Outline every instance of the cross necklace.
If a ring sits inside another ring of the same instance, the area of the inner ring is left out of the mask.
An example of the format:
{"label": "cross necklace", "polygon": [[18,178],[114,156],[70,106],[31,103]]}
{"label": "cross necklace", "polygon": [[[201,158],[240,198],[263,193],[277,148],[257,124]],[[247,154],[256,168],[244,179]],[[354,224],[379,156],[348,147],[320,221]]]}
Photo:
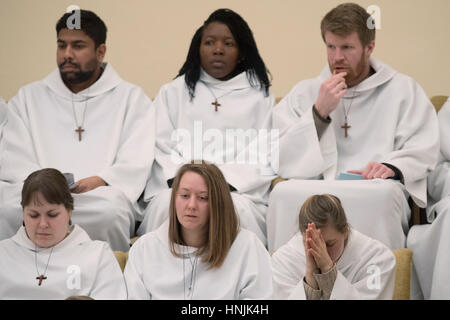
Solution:
{"label": "cross necklace", "polygon": [[43,273],[42,274],[39,272],[37,260],[37,255],[38,249],[37,251],[37,246],[35,246],[35,262],[37,274],[36,280],[39,280],[38,285],[39,286],[41,286],[43,280],[45,280],[48,278],[44,275],[46,274],[49,263],[54,247],[52,247],[48,258],[47,264]]}
{"label": "cross necklace", "polygon": [[208,85],[207,83],[201,80],[200,80],[208,89],[214,98],[215,100],[210,104],[215,106],[215,112],[218,112],[218,107],[222,105],[218,102],[218,99],[233,92],[232,90],[225,93],[218,97],[217,98],[213,91]]}
{"label": "cross necklace", "polygon": [[344,125],[340,127],[345,130],[345,138],[349,137],[348,136],[348,129],[352,127],[348,125],[348,114],[349,114],[356,91],[356,86],[354,90],[353,89],[353,94],[351,99],[350,102],[348,109],[346,107],[343,101],[344,100],[341,100],[344,108],[344,116],[345,118]]}
{"label": "cross necklace", "polygon": [[88,88],[87,94],[85,102],[85,106],[83,111],[82,120],[81,124],[79,126],[76,114],[75,109],[73,98],[73,92],[72,95],[72,106],[73,114],[75,122],[76,127],[75,132],[78,133],[78,137],[79,141],[82,141],[82,133],[85,131],[83,127],[84,125],[86,112],[88,104],[87,103],[88,99],[89,91],[90,88]]}
{"label": "cross necklace", "polygon": [[[195,257],[193,262],[189,253],[188,251],[187,253],[191,266],[191,274],[190,283],[188,289],[188,298],[190,295],[190,299],[192,299],[194,284],[195,286],[195,282],[194,280],[197,267],[198,258],[197,254]],[[185,270],[185,257],[183,257],[183,276],[184,296],[184,300],[186,300],[186,289]]]}

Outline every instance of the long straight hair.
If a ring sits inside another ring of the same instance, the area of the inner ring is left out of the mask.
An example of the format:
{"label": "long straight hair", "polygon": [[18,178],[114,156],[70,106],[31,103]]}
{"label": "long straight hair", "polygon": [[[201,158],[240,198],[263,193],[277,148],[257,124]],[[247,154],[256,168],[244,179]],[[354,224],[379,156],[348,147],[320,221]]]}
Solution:
{"label": "long straight hair", "polygon": [[218,9],[211,14],[201,27],[197,29],[192,39],[186,60],[178,73],[177,77],[185,75],[185,82],[188,88],[191,101],[194,97],[196,84],[200,77],[201,60],[200,57],[200,47],[204,29],[212,22],[218,22],[226,25],[229,29],[238,45],[239,53],[239,61],[233,74],[238,74],[245,71],[248,79],[251,85],[256,88],[263,88],[265,96],[269,96],[269,88],[271,85],[269,78],[270,73],[267,69],[263,60],[260,55],[252,32],[246,21],[240,15],[229,9]]}
{"label": "long straight hair", "polygon": [[222,265],[239,231],[239,221],[231,196],[228,185],[221,171],[214,164],[210,164],[204,161],[200,163],[196,161],[192,161],[191,163],[183,165],[178,171],[173,183],[170,203],[169,242],[170,251],[174,256],[181,257],[182,255],[175,250],[175,245],[185,245],[181,231],[181,225],[178,220],[175,203],[181,179],[186,172],[193,172],[199,174],[204,180],[208,190],[208,197],[209,217],[207,239],[204,245],[197,251],[197,255],[201,256],[203,262],[209,264],[209,269],[219,267]]}

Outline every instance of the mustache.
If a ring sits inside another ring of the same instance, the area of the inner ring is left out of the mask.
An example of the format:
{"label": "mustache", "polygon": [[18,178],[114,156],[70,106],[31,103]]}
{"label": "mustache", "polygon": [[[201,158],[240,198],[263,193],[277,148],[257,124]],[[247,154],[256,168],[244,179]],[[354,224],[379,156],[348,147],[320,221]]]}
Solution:
{"label": "mustache", "polygon": [[79,65],[68,60],[63,61],[58,67],[60,68],[60,69],[67,65],[70,66],[75,67],[79,69],[80,69],[80,66]]}

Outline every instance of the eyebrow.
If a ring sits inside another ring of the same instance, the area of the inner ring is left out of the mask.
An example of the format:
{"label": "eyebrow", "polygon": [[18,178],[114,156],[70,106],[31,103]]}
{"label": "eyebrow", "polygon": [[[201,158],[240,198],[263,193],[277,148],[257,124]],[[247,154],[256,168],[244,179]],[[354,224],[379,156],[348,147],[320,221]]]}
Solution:
{"label": "eyebrow", "polygon": [[[180,191],[186,191],[191,192],[191,190],[187,188],[180,188]],[[209,192],[205,191],[201,191],[197,193],[201,194],[206,193],[206,194]]]}
{"label": "eyebrow", "polygon": [[[82,40],[76,40],[72,41],[69,41],[69,43],[76,44],[78,44],[83,43],[81,44],[87,43],[86,41]],[[67,41],[61,40],[62,39],[57,39],[57,42],[60,43],[67,43]]]}

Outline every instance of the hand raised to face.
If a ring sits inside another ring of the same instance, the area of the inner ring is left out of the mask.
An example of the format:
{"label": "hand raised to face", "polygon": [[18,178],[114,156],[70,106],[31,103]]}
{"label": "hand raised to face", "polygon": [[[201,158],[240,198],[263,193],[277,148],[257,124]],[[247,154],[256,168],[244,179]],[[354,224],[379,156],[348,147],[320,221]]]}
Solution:
{"label": "hand raised to face", "polygon": [[337,107],[341,98],[344,96],[347,91],[347,85],[345,80],[346,72],[341,72],[339,73],[335,73],[328,79],[323,82],[320,87],[319,91],[319,95],[315,103],[315,107],[319,113],[323,118],[327,118],[331,112],[335,110]]}
{"label": "hand raised to face", "polygon": [[316,265],[320,270],[321,273],[326,273],[333,268],[334,264],[327,250],[326,244],[322,236],[320,229],[317,229],[314,223],[309,223],[306,231],[305,244],[305,249],[314,259]]}

